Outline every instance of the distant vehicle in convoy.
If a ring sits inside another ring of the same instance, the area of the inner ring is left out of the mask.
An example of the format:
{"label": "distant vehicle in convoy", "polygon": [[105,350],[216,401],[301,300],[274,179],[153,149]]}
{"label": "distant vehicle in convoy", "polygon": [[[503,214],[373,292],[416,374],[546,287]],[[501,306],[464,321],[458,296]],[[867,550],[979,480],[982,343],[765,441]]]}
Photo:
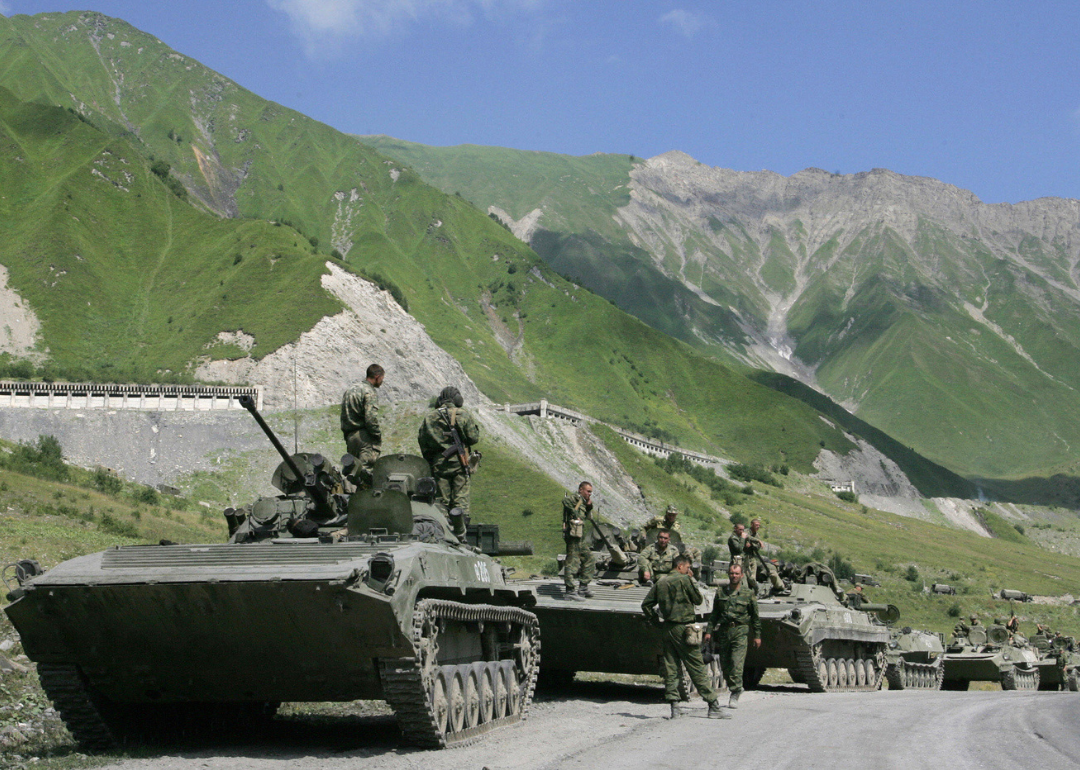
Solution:
{"label": "distant vehicle in convoy", "polygon": [[1034,601],[1034,597],[1024,592],[1016,590],[1002,588],[999,593],[999,598],[1003,600],[1016,601],[1025,602],[1025,603]]}
{"label": "distant vehicle in convoy", "polygon": [[1009,632],[1003,625],[995,624],[988,627],[976,626],[955,635],[946,648],[943,658],[944,671],[942,690],[967,690],[972,681],[998,682],[1004,690],[1037,690],[1040,684],[1039,653],[1024,641],[1010,638]]}
{"label": "distant vehicle in convoy", "polygon": [[[762,643],[760,648],[749,646],[743,685],[756,688],[767,668],[786,668],[793,681],[806,684],[812,692],[845,692],[878,690],[884,675],[890,635],[887,623],[895,622],[900,616],[895,606],[862,602],[859,609],[842,591],[833,572],[826,565],[813,563],[802,566],[786,564],[779,571],[786,587],[782,592],[771,588],[767,594],[758,598],[762,627]],[[765,593],[768,583],[759,583],[759,592]]]}
{"label": "distant vehicle in convoy", "polygon": [[[566,598],[561,577],[535,578],[522,583],[536,593],[537,603],[531,609],[539,619],[543,635],[543,654],[540,671],[541,683],[556,686],[568,684],[578,671],[640,675],[659,675],[662,645],[661,631],[645,622],[641,606],[651,586],[639,584],[637,552],[627,551],[628,533],[610,524],[599,523],[586,535],[597,562],[597,577],[590,587],[594,596],[581,600]],[[706,644],[702,649],[714,688],[723,689],[723,682],[718,661]],[[714,590],[704,585],[699,585],[704,599],[697,609],[698,621],[705,622],[712,607]],[[671,545],[677,549],[683,547],[679,533],[671,530]],[[682,685],[684,696],[689,697],[692,685],[684,674]],[[651,544],[659,530],[649,530],[646,542]]]}
{"label": "distant vehicle in convoy", "polygon": [[435,503],[435,486],[426,461],[411,455],[386,455],[375,464],[373,489],[346,495],[338,470],[316,454],[288,455],[250,402],[246,404],[283,457],[273,481],[283,494],[228,513],[230,543],[118,547],[65,562],[41,574],[26,569],[5,610],[37,668],[41,682],[73,736],[85,749],[103,749],[116,743],[158,737],[181,728],[201,731],[214,721],[226,725],[274,713],[281,701],[342,701],[383,698],[394,710],[401,732],[411,742],[432,748],[464,744],[491,730],[526,718],[539,669],[540,633],[530,587],[508,582],[498,561],[455,538],[447,512]]}
{"label": "distant vehicle in convoy", "polygon": [[945,650],[943,634],[917,630],[907,627],[898,630],[892,630],[887,657],[886,679],[890,689],[898,690],[909,689],[920,689],[937,690],[941,688],[944,675],[943,656]]}

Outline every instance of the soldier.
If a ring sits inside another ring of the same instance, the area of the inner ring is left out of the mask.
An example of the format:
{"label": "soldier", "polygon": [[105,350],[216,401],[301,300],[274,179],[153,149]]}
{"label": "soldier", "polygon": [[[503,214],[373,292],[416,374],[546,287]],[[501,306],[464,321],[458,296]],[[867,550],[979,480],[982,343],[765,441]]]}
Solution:
{"label": "soldier", "polygon": [[670,703],[672,720],[682,715],[679,705],[679,665],[684,666],[698,692],[707,703],[709,717],[727,718],[720,707],[705,670],[700,643],[693,640],[691,626],[696,621],[696,607],[704,600],[690,573],[690,558],[680,554],[675,560],[675,571],[663,576],[649,591],[642,604],[642,610],[648,621],[662,628],[663,666],[665,685],[665,700]]}
{"label": "soldier", "polygon": [[1006,621],[1005,628],[1012,634],[1016,634],[1019,630],[1019,621],[1018,617],[1014,614],[1012,614],[1007,622]]}
{"label": "soldier", "polygon": [[372,467],[380,455],[382,435],[378,419],[378,398],[376,389],[382,386],[385,374],[384,368],[377,364],[370,364],[366,372],[366,378],[363,382],[351,387],[344,393],[341,406],[340,423],[348,453],[356,458],[358,466],[355,476],[356,483],[360,486],[370,485]]}
{"label": "soldier", "polygon": [[[464,537],[469,507],[470,481],[471,469],[468,450],[480,440],[480,429],[471,414],[463,408],[463,399],[457,388],[449,386],[443,389],[438,396],[436,408],[427,415],[419,427],[418,442],[421,453],[431,466],[438,490],[437,499],[449,510],[460,509],[462,515],[451,517],[455,536]],[[454,438],[455,431],[461,445],[462,452],[458,451]]]}
{"label": "soldier", "polygon": [[[566,548],[566,558],[564,566],[564,584],[567,598],[578,599],[592,597],[593,593],[588,586],[595,574],[595,559],[584,539],[585,520],[590,519],[593,508],[591,500],[593,488],[590,482],[582,481],[579,485],[577,493],[567,492],[563,500],[563,531]],[[574,580],[579,580],[579,585],[575,594]]]}
{"label": "soldier", "polygon": [[646,523],[643,529],[646,533],[651,529],[657,528],[669,530],[674,530],[681,533],[681,526],[677,519],[678,513],[678,509],[673,505],[668,505],[663,516],[655,516]]}
{"label": "soldier", "polygon": [[674,568],[674,561],[678,554],[677,550],[670,545],[670,533],[666,530],[660,530],[655,543],[645,548],[641,553],[638,560],[639,568],[639,578],[641,582],[647,582],[659,579],[662,575],[670,573]]}
{"label": "soldier", "polygon": [[750,522],[750,531],[746,541],[745,548],[748,564],[744,566],[751,575],[756,572],[755,560],[763,566],[768,576],[770,583],[774,589],[781,591],[785,589],[784,584],[778,573],[776,565],[762,555],[763,543],[758,534],[762,527],[761,519],[755,518]]}
{"label": "soldier", "polygon": [[718,641],[720,664],[731,693],[728,706],[734,710],[743,691],[743,675],[748,639],[758,649],[761,644],[761,627],[756,596],[742,583],[743,573],[741,565],[732,563],[729,568],[729,584],[717,591],[709,621],[707,640],[715,633]]}

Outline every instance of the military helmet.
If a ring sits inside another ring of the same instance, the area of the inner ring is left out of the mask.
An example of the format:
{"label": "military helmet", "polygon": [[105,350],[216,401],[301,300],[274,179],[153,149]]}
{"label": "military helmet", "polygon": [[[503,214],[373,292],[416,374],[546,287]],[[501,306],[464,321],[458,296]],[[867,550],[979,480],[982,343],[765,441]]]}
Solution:
{"label": "military helmet", "polygon": [[463,406],[463,398],[459,390],[453,386],[448,386],[443,388],[438,397],[437,402],[439,406],[451,404],[459,408]]}

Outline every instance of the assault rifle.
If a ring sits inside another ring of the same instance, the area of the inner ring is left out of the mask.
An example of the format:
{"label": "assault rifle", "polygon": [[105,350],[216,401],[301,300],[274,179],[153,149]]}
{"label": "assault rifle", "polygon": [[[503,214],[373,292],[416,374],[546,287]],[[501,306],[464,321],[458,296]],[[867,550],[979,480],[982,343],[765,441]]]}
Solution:
{"label": "assault rifle", "polygon": [[457,426],[451,420],[448,412],[447,419],[449,426],[449,434],[454,443],[441,454],[444,459],[457,456],[467,476],[473,475],[478,467],[482,454],[478,452],[470,453],[463,441]]}

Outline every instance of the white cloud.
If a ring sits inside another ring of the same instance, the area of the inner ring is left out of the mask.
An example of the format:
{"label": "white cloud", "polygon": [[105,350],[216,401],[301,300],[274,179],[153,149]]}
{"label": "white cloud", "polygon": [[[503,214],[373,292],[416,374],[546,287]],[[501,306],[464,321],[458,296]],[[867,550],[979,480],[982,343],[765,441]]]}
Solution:
{"label": "white cloud", "polygon": [[469,24],[478,12],[491,18],[523,10],[532,10],[540,6],[544,0],[266,0],[271,7],[284,13],[289,17],[295,32],[303,39],[308,55],[318,55],[326,52],[326,45],[335,48],[349,38],[384,36],[415,23],[437,20],[460,24]]}
{"label": "white cloud", "polygon": [[682,9],[675,9],[663,15],[660,19],[661,24],[669,24],[679,33],[688,38],[691,38],[704,27],[704,19],[698,15],[692,13]]}

